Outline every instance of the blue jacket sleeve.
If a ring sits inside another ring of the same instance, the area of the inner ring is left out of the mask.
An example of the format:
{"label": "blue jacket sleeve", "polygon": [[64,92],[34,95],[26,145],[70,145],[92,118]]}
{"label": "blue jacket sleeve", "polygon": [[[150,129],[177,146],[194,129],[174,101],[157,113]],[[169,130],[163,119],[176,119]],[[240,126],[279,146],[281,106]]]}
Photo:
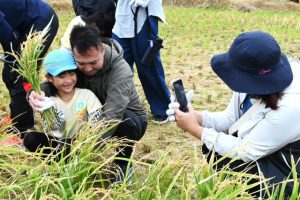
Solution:
{"label": "blue jacket sleeve", "polygon": [[17,50],[18,45],[14,35],[13,29],[7,21],[6,21],[4,13],[0,11],[0,28],[1,32],[0,37],[0,42],[4,51],[7,52],[11,52],[11,42],[14,50]]}

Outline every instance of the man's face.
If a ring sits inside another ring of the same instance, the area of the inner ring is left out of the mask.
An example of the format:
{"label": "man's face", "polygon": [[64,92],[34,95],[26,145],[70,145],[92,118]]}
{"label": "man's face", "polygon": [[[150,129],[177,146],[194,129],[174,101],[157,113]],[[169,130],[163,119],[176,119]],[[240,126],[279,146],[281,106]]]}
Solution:
{"label": "man's face", "polygon": [[76,63],[77,66],[80,71],[86,75],[89,76],[95,75],[97,72],[103,68],[104,61],[104,57],[105,49],[102,47],[101,46],[98,50],[95,48],[90,48],[84,55],[80,54],[79,53],[75,47],[73,50],[74,56]]}

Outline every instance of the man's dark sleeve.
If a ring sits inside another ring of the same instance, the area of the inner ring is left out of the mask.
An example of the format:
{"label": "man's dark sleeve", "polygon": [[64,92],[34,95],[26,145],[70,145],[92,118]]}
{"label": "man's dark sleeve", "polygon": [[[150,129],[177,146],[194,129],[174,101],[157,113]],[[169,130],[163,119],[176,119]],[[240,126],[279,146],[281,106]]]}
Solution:
{"label": "man's dark sleeve", "polygon": [[80,15],[81,11],[81,9],[79,5],[80,5],[80,0],[72,0],[72,3],[74,11],[76,15],[76,16]]}
{"label": "man's dark sleeve", "polygon": [[72,0],[72,4],[73,4],[74,11],[77,17],[79,15],[88,16],[94,13],[95,12],[95,8],[97,8],[98,1],[102,1],[100,0]]}

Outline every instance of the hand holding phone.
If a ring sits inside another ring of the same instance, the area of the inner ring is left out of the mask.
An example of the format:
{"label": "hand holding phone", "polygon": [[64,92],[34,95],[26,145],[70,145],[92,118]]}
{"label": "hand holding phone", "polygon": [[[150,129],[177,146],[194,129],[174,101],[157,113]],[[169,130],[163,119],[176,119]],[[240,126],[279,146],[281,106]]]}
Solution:
{"label": "hand holding phone", "polygon": [[176,99],[177,101],[180,105],[179,109],[184,112],[188,112],[188,109],[187,104],[188,104],[186,96],[184,89],[183,84],[181,79],[177,80],[173,82],[173,87],[175,94]]}

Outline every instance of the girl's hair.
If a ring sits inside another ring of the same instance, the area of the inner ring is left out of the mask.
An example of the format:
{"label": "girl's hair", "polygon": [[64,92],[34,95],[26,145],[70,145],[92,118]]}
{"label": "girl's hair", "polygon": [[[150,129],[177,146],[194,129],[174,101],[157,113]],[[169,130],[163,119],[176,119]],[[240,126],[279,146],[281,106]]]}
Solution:
{"label": "girl's hair", "polygon": [[[57,94],[57,89],[50,81],[46,82],[49,84],[49,91],[51,95],[53,95]],[[57,75],[58,76],[68,73],[76,72],[75,73],[77,74],[78,73],[77,69],[73,69],[75,70],[70,70],[64,71]],[[53,77],[51,74],[47,73],[48,76]]]}
{"label": "girl's hair", "polygon": [[265,104],[266,106],[266,108],[271,108],[273,110],[277,110],[279,108],[278,103],[279,101],[282,97],[284,95],[282,91],[279,92],[271,94],[263,95],[250,95],[251,98],[253,98],[261,100],[261,102]]}
{"label": "girl's hair", "polygon": [[57,94],[57,90],[56,87],[52,84],[53,83],[49,81],[47,82],[49,86],[49,91],[51,96],[53,96]]}

